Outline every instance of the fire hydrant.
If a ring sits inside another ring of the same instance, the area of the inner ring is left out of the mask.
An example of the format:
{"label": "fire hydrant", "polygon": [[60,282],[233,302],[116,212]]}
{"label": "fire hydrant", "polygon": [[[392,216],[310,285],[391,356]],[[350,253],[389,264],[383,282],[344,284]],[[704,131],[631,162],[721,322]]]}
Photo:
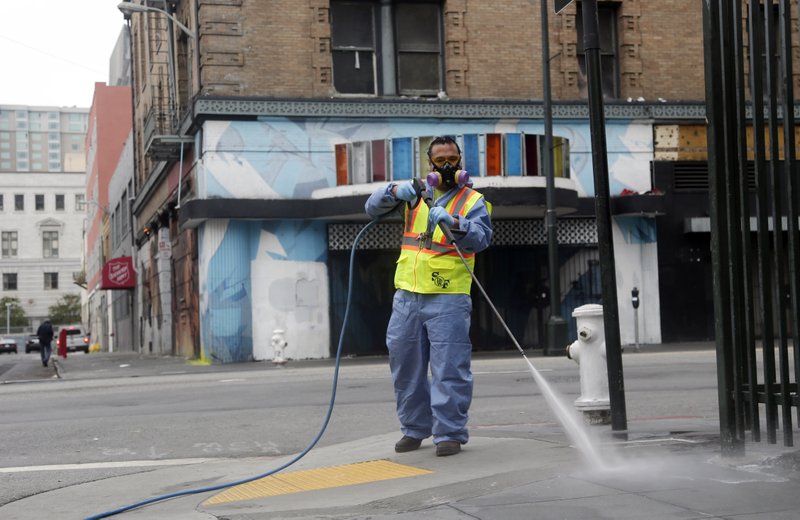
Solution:
{"label": "fire hydrant", "polygon": [[610,424],[610,407],[606,358],[606,346],[604,334],[603,315],[603,306],[596,304],[587,304],[575,309],[572,314],[576,321],[578,339],[567,347],[566,352],[567,357],[576,361],[579,365],[581,396],[575,400],[574,405],[583,415],[586,422],[590,424]]}
{"label": "fire hydrant", "polygon": [[275,329],[271,338],[271,345],[274,351],[274,357],[273,355],[272,363],[278,366],[283,366],[288,362],[284,357],[284,349],[289,345],[285,338],[285,331],[281,329]]}

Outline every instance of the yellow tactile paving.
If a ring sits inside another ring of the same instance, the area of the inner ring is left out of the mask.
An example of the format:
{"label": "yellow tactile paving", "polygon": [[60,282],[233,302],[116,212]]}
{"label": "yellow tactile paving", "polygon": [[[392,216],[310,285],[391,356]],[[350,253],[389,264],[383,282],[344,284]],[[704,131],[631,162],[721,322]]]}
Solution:
{"label": "yellow tactile paving", "polygon": [[205,501],[203,505],[212,505],[301,492],[324,489],[430,474],[431,471],[400,464],[385,460],[374,460],[365,462],[278,474],[233,487],[218,494]]}

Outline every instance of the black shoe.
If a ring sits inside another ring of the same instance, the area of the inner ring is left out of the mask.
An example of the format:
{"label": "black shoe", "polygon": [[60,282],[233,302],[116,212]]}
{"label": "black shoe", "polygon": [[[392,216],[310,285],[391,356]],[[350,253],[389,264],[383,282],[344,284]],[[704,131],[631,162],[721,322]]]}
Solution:
{"label": "black shoe", "polygon": [[416,450],[420,447],[422,440],[407,436],[403,436],[395,445],[395,451],[398,453],[402,453]]}
{"label": "black shoe", "polygon": [[441,441],[436,446],[436,456],[448,456],[458,454],[461,450],[461,444],[456,441]]}
{"label": "black shoe", "polygon": [[48,362],[44,361],[42,363],[44,367],[47,367],[48,366]]}

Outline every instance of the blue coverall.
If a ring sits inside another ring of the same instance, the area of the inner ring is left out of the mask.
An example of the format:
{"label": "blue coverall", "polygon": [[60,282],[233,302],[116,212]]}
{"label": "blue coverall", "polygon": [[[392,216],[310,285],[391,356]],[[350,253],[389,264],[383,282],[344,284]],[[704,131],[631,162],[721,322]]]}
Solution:
{"label": "blue coverall", "polygon": [[[394,296],[392,313],[387,330],[387,344],[396,400],[397,413],[403,435],[423,440],[433,434],[433,442],[455,441],[465,444],[468,440],[467,419],[472,396],[473,382],[470,365],[472,347],[469,337],[472,303],[469,294],[424,294],[398,289]],[[457,244],[463,253],[477,253],[488,247],[492,234],[491,218],[482,196],[464,217],[459,218],[459,228],[464,234],[457,237]],[[371,194],[364,208],[370,216],[377,217],[395,211],[403,212],[405,203],[396,199],[391,193],[394,183]],[[435,199],[434,205],[445,206],[459,189],[455,187]],[[429,222],[428,233],[433,232],[432,226]],[[427,376],[430,365],[431,381]]]}

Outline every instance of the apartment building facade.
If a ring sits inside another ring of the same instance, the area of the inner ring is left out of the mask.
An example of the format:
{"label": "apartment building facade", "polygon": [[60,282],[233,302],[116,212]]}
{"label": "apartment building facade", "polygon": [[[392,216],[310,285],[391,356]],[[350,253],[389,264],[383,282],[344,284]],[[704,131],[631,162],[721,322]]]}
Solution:
{"label": "apartment building facade", "polygon": [[[271,358],[271,330],[286,329],[292,358],[330,356],[341,325],[350,245],[365,220],[363,203],[368,194],[387,182],[426,176],[425,149],[432,136],[452,133],[462,146],[465,166],[475,184],[494,205],[495,244],[478,258],[478,271],[510,325],[526,346],[541,347],[543,323],[548,313],[546,239],[543,228],[545,179],[540,168],[544,127],[539,6],[529,2],[281,0],[265,4],[243,0],[179,0],[166,5],[183,29],[159,12],[129,13],[133,61],[136,242],[141,280],[143,321],[171,329],[172,352],[220,362]],[[700,296],[690,305],[675,305],[674,276],[689,263],[675,252],[659,251],[659,220],[671,212],[653,179],[653,165],[705,159],[701,7],[691,0],[600,2],[602,71],[620,311],[623,344],[634,342],[631,289],[640,290],[638,338],[643,342],[661,342],[665,308],[702,315],[711,303]],[[594,195],[580,2],[575,2],[548,22],[554,122],[562,316],[567,318],[576,305],[600,299],[593,202]],[[354,354],[381,353],[392,291],[391,276],[400,238],[396,221],[380,224],[358,252],[357,305],[345,349]],[[473,341],[476,349],[504,348],[509,342],[485,305],[476,297]],[[666,285],[659,272],[672,272]],[[161,2],[136,2],[161,8]]]}
{"label": "apartment building facade", "polygon": [[2,244],[0,267],[3,279],[0,297],[17,297],[33,329],[48,316],[48,308],[66,294],[81,294],[82,288],[73,282],[80,277],[85,218],[85,136],[88,118],[88,109],[34,106],[0,105],[0,233]]}
{"label": "apartment building facade", "polygon": [[94,343],[99,343],[104,350],[135,351],[134,337],[129,326],[119,327],[115,322],[113,309],[123,312],[129,309],[113,304],[121,296],[132,302],[131,294],[120,294],[116,292],[129,293],[131,289],[117,289],[108,281],[108,263],[119,257],[114,255],[120,226],[125,217],[124,212],[129,207],[124,204],[120,207],[119,197],[127,197],[124,193],[126,185],[122,191],[110,189],[114,175],[120,167],[125,168],[123,151],[131,131],[131,86],[112,86],[99,82],[95,84],[86,137],[87,146],[86,159],[86,191],[87,208],[85,273],[87,294],[85,308],[85,318]]}

